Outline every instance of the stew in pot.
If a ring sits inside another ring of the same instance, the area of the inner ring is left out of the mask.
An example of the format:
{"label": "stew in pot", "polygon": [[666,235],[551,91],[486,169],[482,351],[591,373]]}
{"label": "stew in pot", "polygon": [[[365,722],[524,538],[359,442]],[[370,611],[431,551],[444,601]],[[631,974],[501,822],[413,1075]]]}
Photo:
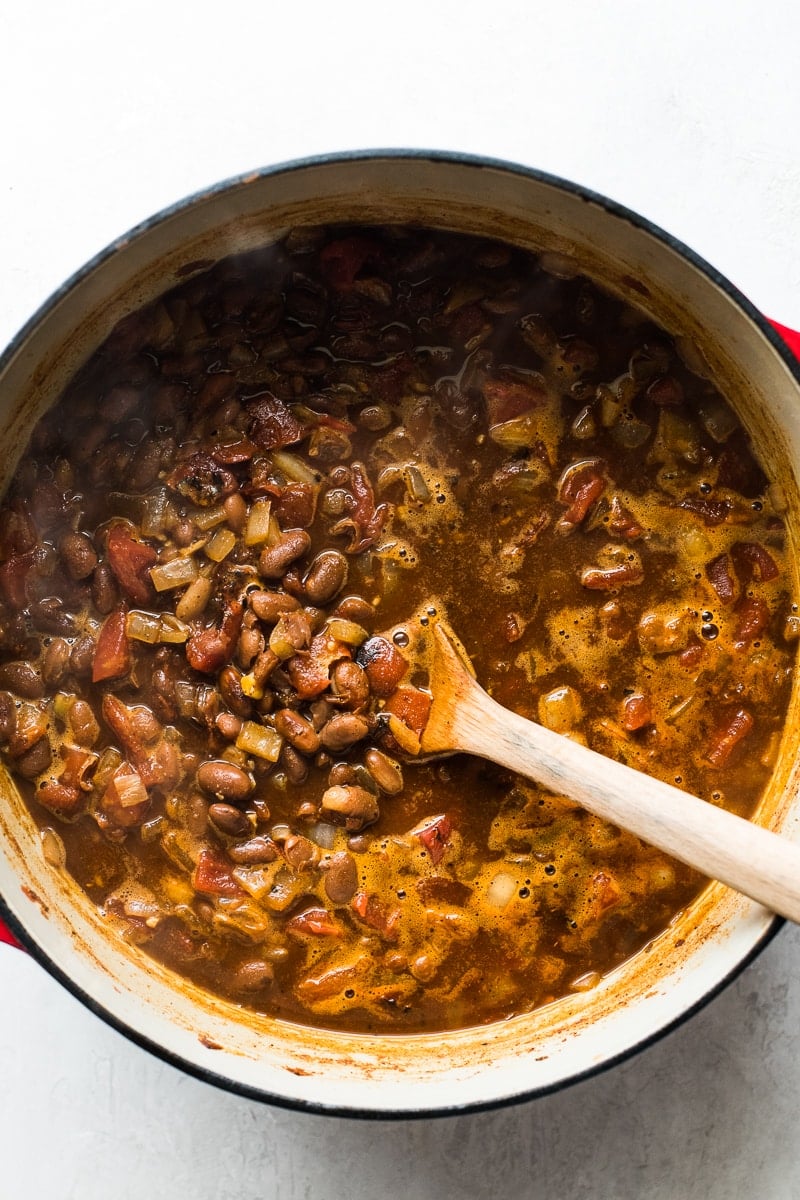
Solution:
{"label": "stew in pot", "polygon": [[414,763],[430,700],[390,629],[413,612],[443,605],[491,695],[526,717],[746,816],[753,811],[778,753],[800,620],[793,598],[781,494],[768,480],[730,403],[717,391],[698,353],[595,284],[567,259],[446,232],[393,228],[294,229],[279,245],[192,269],[178,286],[120,323],[37,427],[0,512],[0,746],[39,826],[46,860],[76,879],[120,937],[233,1002],[291,1020],[361,1031],[429,1031],[497,1020],[590,987],[656,936],[705,883],[693,871],[537,786],[469,756]]}

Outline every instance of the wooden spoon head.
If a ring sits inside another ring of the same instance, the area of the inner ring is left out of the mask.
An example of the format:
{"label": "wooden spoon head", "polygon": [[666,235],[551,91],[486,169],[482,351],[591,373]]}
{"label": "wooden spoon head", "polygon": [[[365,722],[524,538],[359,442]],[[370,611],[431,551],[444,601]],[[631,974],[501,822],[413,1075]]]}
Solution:
{"label": "wooden spoon head", "polygon": [[458,705],[477,687],[474,668],[466,650],[441,609],[431,604],[381,635],[401,648],[403,656],[409,663],[407,677],[430,696],[431,706],[427,721],[419,739],[419,750],[409,743],[402,747],[410,757],[416,759],[448,754],[469,748],[460,743],[454,727]]}

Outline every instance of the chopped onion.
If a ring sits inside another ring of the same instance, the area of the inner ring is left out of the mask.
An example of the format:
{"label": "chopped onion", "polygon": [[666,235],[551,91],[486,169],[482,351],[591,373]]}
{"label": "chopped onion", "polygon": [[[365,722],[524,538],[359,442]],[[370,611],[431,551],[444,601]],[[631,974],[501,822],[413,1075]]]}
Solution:
{"label": "chopped onion", "polygon": [[63,868],[66,864],[66,851],[64,843],[60,835],[52,827],[46,827],[41,830],[42,853],[47,863],[51,866],[57,868]]}
{"label": "chopped onion", "polygon": [[272,728],[253,721],[244,721],[236,741],[236,747],[244,752],[274,763],[278,760],[283,743],[283,738]]}
{"label": "chopped onion", "polygon": [[181,644],[187,641],[189,634],[189,630],[188,626],[174,615],[169,613],[163,613],[160,620],[159,641],[165,643]]}
{"label": "chopped onion", "polygon": [[515,877],[504,871],[499,871],[494,877],[487,890],[486,895],[487,903],[497,908],[505,908],[515,894],[517,887],[517,881]]}
{"label": "chopped onion", "polygon": [[226,519],[227,515],[223,503],[207,509],[198,511],[192,514],[191,519],[196,526],[203,531],[206,532],[223,523]]}
{"label": "chopped onion", "polygon": [[258,497],[251,506],[248,515],[244,533],[244,539],[245,545],[252,546],[258,545],[268,540],[270,531],[271,501],[268,497]]}
{"label": "chopped onion", "polygon": [[405,480],[408,493],[412,500],[423,503],[429,503],[431,499],[431,495],[430,490],[423,476],[418,467],[414,466],[408,466],[405,471]]}
{"label": "chopped onion", "polygon": [[254,867],[238,867],[233,869],[232,874],[242,888],[250,894],[255,900],[259,900],[272,889],[275,877],[285,865],[281,858],[274,862]]}
{"label": "chopped onion", "polygon": [[335,826],[324,822],[320,822],[310,827],[309,836],[319,847],[325,849],[332,849],[334,844],[337,830]]}
{"label": "chopped onion", "polygon": [[258,683],[252,671],[242,675],[240,682],[244,694],[251,699],[259,700],[263,698],[264,694],[264,689],[263,685]]}
{"label": "chopped onion", "polygon": [[739,426],[739,421],[733,411],[721,398],[709,397],[704,397],[699,404],[697,410],[701,422],[705,430],[714,441],[720,444],[726,442]]}
{"label": "chopped onion", "polygon": [[312,484],[318,484],[320,480],[320,475],[298,457],[285,451],[273,450],[270,457],[273,464],[279,470],[291,481]]}
{"label": "chopped onion", "polygon": [[126,624],[126,633],[129,638],[151,644],[156,644],[159,640],[161,622],[160,617],[150,613],[132,609],[127,615]]}
{"label": "chopped onion", "polygon": [[195,560],[190,557],[177,557],[163,564],[159,564],[150,569],[150,574],[154,587],[160,592],[185,586],[193,582],[198,577],[198,569]]}
{"label": "chopped onion", "polygon": [[190,718],[194,716],[196,711],[197,695],[197,686],[186,681],[178,680],[175,685],[175,697],[179,713],[183,717]]}
{"label": "chopped onion", "polygon": [[565,733],[571,730],[582,718],[582,706],[579,694],[569,684],[555,689],[539,699],[538,709],[540,722],[547,728],[559,733]]}
{"label": "chopped onion", "polygon": [[294,656],[297,652],[297,647],[293,639],[292,632],[293,627],[292,614],[281,614],[270,635],[269,647],[280,660],[286,660]]}
{"label": "chopped onion", "polygon": [[359,646],[367,639],[368,633],[362,626],[352,621],[341,618],[333,618],[328,621],[326,628],[333,638],[348,645]]}
{"label": "chopped onion", "polygon": [[122,763],[122,755],[115,749],[109,746],[101,755],[93,779],[94,788],[98,791],[104,791],[113,774]]}
{"label": "chopped onion", "polygon": [[236,543],[236,535],[228,528],[218,529],[205,546],[205,555],[214,562],[221,562],[230,554]]}
{"label": "chopped onion", "polygon": [[394,714],[388,714],[389,729],[393,737],[403,752],[414,756],[419,755],[421,748],[420,740],[415,732]]}
{"label": "chopped onion", "polygon": [[155,537],[164,531],[169,504],[167,491],[164,487],[144,499],[141,506],[141,533],[146,537]]}
{"label": "chopped onion", "polygon": [[502,423],[492,426],[489,432],[491,440],[504,448],[511,449],[528,448],[535,445],[541,436],[541,414],[531,412]]}
{"label": "chopped onion", "polygon": [[575,991],[589,991],[596,987],[601,981],[601,975],[596,971],[590,971],[580,976],[570,984],[571,989]]}
{"label": "chopped onion", "polygon": [[138,772],[131,770],[114,775],[113,784],[120,806],[124,808],[128,808],[145,802],[148,798],[147,790]]}

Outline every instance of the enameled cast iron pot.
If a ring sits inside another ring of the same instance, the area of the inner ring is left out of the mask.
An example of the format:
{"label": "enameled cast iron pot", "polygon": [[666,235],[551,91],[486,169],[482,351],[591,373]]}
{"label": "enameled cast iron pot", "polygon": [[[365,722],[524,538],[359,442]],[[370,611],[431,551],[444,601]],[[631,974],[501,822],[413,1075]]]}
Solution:
{"label": "enameled cast iron pot", "polygon": [[[769,463],[786,496],[791,540],[800,549],[800,496],[795,473],[800,460],[800,369],[780,337],[738,292],[697,256],[632,213],[567,182],[495,161],[432,153],[374,152],[298,162],[260,171],[202,193],[150,220],[100,254],[48,301],[0,358],[0,489],[5,486],[34,423],[120,318],[211,260],[273,241],[291,226],[339,222],[412,222],[495,237],[573,255],[620,296],[649,310],[660,324],[697,345],[748,427],[762,460]],[[6,772],[0,767],[0,890],[9,927],[38,960],[92,1009],[137,1042],[196,1075],[240,1093],[288,1106],[349,1115],[415,1115],[476,1109],[540,1094],[608,1066],[668,1030],[715,994],[768,940],[780,923],[762,908],[715,883],[652,945],[589,991],[502,1023],[441,1035],[369,1038],[315,1031],[249,1014],[206,994],[120,943],[76,886],[45,863],[36,829]],[[796,687],[775,778],[759,809],[758,820],[800,841],[800,727]]]}

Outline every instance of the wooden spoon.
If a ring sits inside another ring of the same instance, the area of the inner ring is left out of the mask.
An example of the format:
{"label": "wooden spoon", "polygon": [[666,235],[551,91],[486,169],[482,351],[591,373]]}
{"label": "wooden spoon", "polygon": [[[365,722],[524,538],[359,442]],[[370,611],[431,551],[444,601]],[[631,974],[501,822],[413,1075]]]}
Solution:
{"label": "wooden spoon", "polygon": [[467,655],[442,617],[433,617],[426,630],[413,631],[423,634],[432,702],[429,718],[420,740],[423,756],[465,751],[500,764],[580,803],[590,812],[630,832],[712,878],[719,880],[793,921],[800,922],[800,847],[765,829],[672,786],[615,761],[503,708],[482,689],[473,675]]}

